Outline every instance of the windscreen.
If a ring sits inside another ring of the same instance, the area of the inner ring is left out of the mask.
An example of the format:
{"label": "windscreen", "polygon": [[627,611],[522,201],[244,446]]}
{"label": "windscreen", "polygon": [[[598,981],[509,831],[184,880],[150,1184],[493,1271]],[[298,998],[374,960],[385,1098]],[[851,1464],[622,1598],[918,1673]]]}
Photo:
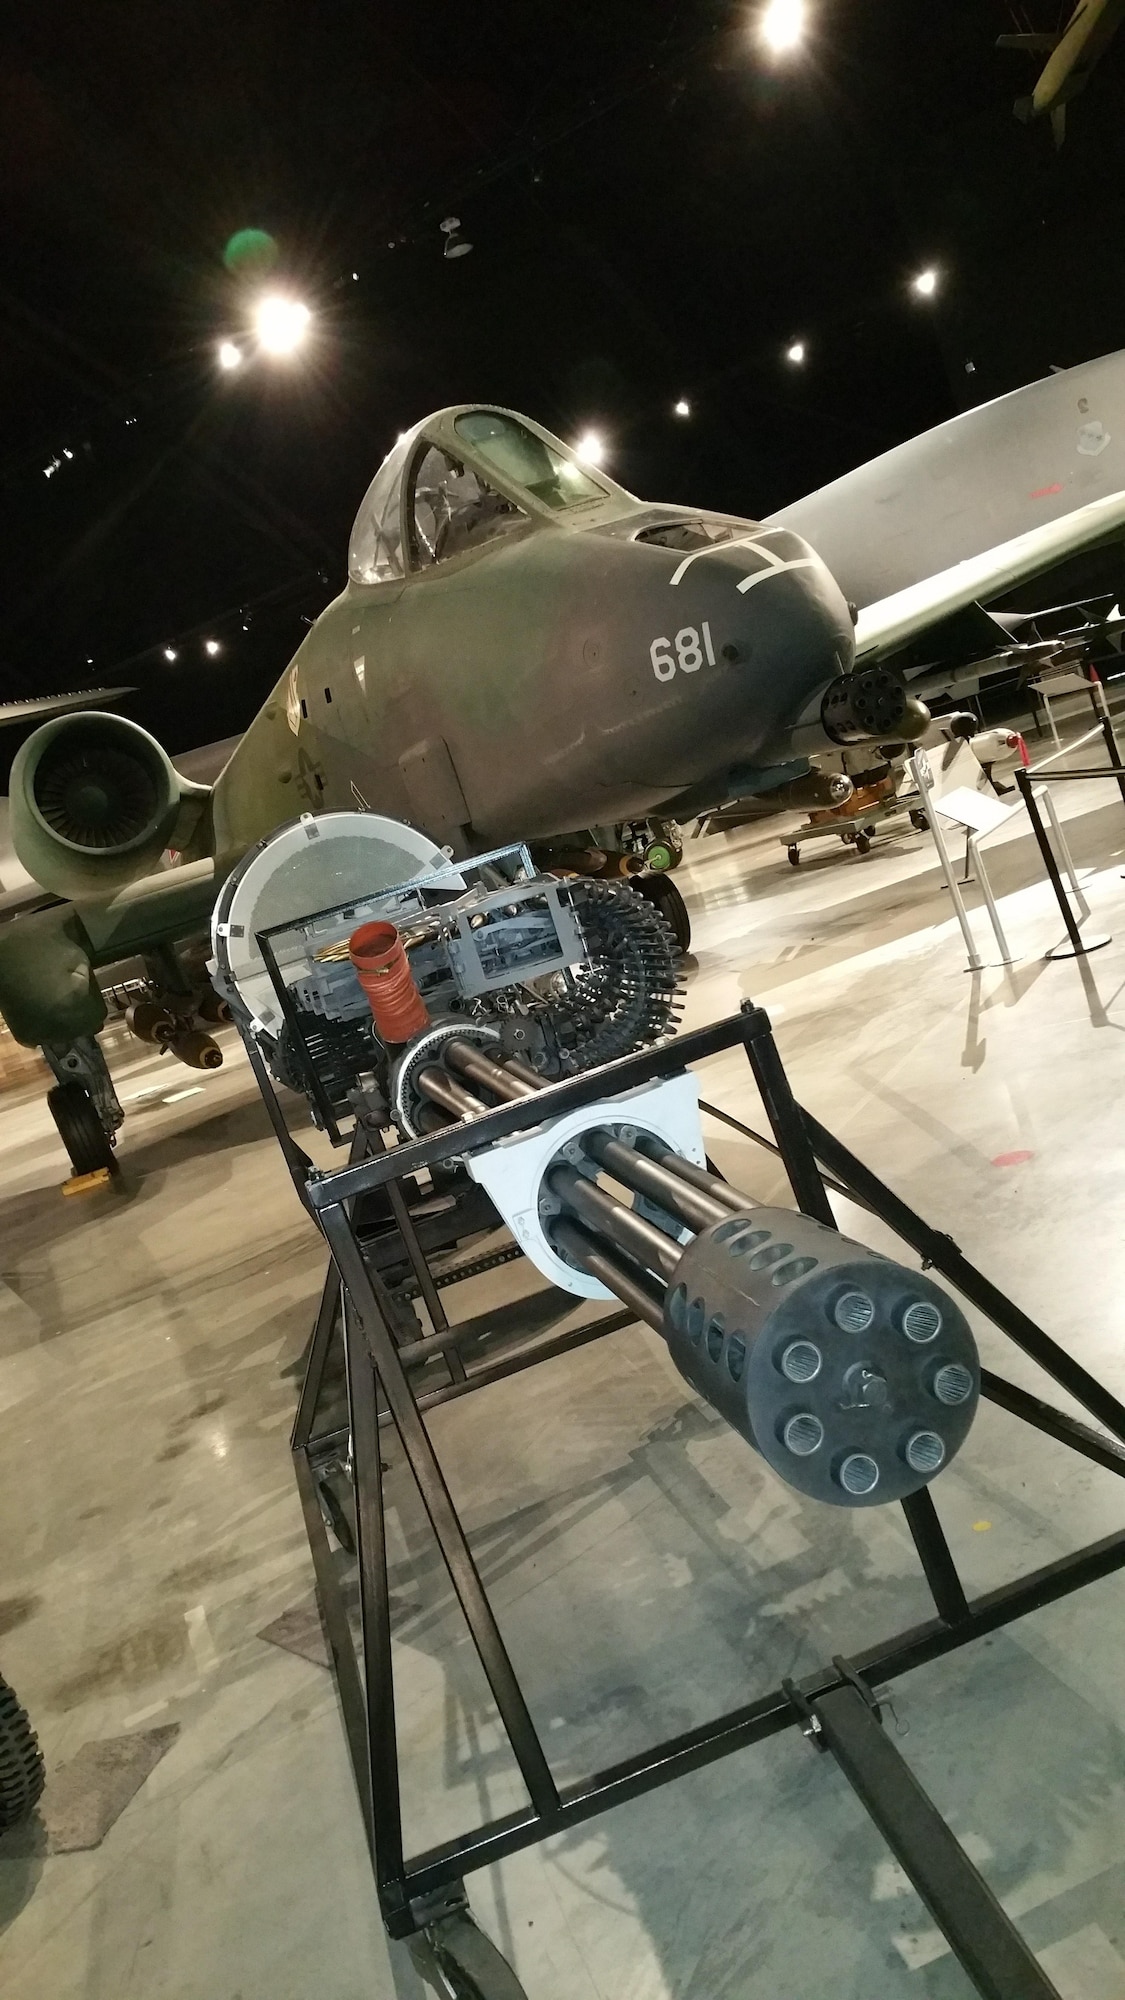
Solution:
{"label": "windscreen", "polygon": [[402,433],[376,474],[358,512],[349,544],[348,564],[350,577],[355,582],[368,585],[401,579],[404,573],[401,539],[401,481],[411,448],[421,426],[415,426],[411,431]]}
{"label": "windscreen", "polygon": [[547,443],[515,418],[489,409],[463,413],[455,422],[457,433],[509,483],[519,485],[540,503],[557,510],[607,499],[612,490],[556,447]]}
{"label": "windscreen", "polygon": [[729,523],[697,518],[662,522],[639,531],[635,537],[636,541],[676,550],[696,551],[743,536],[750,531],[748,522]]}
{"label": "windscreen", "polygon": [[489,487],[475,469],[462,465],[437,446],[431,446],[418,461],[413,477],[413,562],[419,567],[438,563],[505,534],[526,522],[527,516],[512,502]]}

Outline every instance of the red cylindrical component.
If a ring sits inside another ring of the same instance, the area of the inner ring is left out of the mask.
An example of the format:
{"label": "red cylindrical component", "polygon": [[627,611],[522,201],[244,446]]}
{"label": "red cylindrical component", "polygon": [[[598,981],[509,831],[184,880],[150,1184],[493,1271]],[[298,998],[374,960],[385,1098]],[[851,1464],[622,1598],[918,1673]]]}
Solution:
{"label": "red cylindrical component", "polygon": [[374,921],[358,927],[349,940],[349,956],[368,999],[379,1035],[388,1043],[403,1043],[430,1024],[430,1015],[416,985],[405,950],[394,925],[385,921]]}

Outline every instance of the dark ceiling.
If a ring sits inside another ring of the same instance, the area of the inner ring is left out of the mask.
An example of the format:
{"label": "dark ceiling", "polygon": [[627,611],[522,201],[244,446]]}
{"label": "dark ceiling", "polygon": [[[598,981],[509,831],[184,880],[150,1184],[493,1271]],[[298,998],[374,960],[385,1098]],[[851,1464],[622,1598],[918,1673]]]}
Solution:
{"label": "dark ceiling", "polygon": [[[130,0],[40,1],[0,49],[0,464],[7,600],[0,644],[0,699],[125,676],[140,688],[130,710],[179,749],[242,727],[343,575],[347,530],[364,487],[398,430],[444,402],[480,398],[521,407],[566,436],[591,423],[605,430],[613,473],[639,493],[761,514],[962,406],[1121,343],[1125,298],[1125,46],[1112,49],[1072,112],[1064,149],[1011,116],[1034,71],[993,44],[1014,19],[1052,26],[1059,7],[988,0],[809,0],[810,37],[799,57],[771,64],[756,44],[747,0],[489,0],[486,6],[346,0],[182,0],[174,10]],[[218,373],[215,341],[242,328],[249,294],[223,267],[223,244],[247,224],[270,230],[281,248],[277,274],[313,306],[316,332],[301,360]],[[911,299],[906,280],[926,260],[941,265],[946,283],[931,307]],[[456,213],[473,253],[444,261],[439,222]],[[809,342],[805,369],[786,369],[779,353],[796,333]],[[692,399],[690,422],[671,415],[678,395]]]}

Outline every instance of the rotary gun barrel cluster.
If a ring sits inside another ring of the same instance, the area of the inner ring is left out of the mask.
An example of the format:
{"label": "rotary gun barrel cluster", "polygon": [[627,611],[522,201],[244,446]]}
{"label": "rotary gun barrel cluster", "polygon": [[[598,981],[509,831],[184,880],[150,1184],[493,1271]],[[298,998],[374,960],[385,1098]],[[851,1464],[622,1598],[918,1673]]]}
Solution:
{"label": "rotary gun barrel cluster", "polygon": [[[533,1210],[546,1244],[562,1265],[595,1280],[662,1336],[680,1373],[793,1489],[828,1504],[857,1508],[902,1499],[929,1483],[962,1445],[970,1427],[980,1394],[980,1366],[973,1334],[959,1305],[934,1281],[797,1211],[762,1206],[631,1119],[628,1099],[609,1099],[588,1109],[588,1125],[546,1157]],[[517,1060],[454,1036],[442,1046],[442,1064],[421,1070],[415,1081],[439,1122],[473,1117],[541,1088],[541,1080]]]}

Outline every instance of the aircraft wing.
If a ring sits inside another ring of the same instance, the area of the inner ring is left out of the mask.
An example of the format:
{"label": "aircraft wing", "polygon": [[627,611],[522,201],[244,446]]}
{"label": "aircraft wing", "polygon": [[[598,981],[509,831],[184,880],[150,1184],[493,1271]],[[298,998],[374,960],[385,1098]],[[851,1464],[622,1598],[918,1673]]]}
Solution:
{"label": "aircraft wing", "polygon": [[855,637],[857,659],[868,663],[892,653],[965,606],[995,597],[999,592],[1033,578],[1065,558],[1097,543],[1125,525],[1125,491],[1120,491],[1083,506],[863,607],[858,614]]}
{"label": "aircraft wing", "polygon": [[82,709],[104,706],[136,690],[128,687],[94,689],[0,704],[0,727],[32,722],[40,723],[60,714]]}

